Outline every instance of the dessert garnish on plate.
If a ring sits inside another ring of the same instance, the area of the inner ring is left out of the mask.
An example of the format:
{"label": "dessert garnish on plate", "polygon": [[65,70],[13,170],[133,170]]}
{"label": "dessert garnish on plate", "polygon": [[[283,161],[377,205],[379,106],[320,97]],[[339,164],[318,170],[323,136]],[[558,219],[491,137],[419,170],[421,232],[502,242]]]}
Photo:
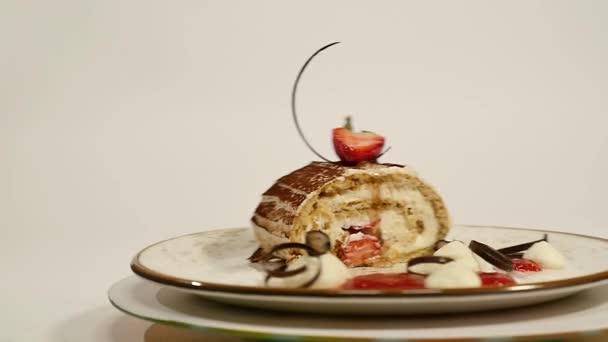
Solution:
{"label": "dessert garnish on plate", "polygon": [[[350,290],[379,289],[407,290],[428,288],[433,289],[468,288],[483,287],[498,287],[516,285],[515,275],[531,272],[539,272],[545,269],[559,269],[565,267],[565,259],[548,241],[546,234],[542,239],[500,249],[495,249],[490,246],[474,240],[467,245],[461,241],[455,240],[451,241],[441,240],[435,245],[435,252],[431,255],[414,258],[408,261],[405,272],[401,273],[377,273],[353,277],[343,284],[341,288]],[[500,251],[513,252],[506,254]]]}
{"label": "dessert garnish on plate", "polygon": [[[335,256],[328,251],[331,249],[329,238],[325,233],[318,231],[310,231],[306,233],[305,243],[290,242],[277,245],[272,248],[270,252],[254,257],[255,261],[266,271],[266,276],[264,281],[267,286],[280,287],[311,288],[335,288],[341,286],[349,276],[348,268]],[[287,249],[301,250],[304,253],[295,261],[288,263],[284,260],[276,257],[275,253]]]}

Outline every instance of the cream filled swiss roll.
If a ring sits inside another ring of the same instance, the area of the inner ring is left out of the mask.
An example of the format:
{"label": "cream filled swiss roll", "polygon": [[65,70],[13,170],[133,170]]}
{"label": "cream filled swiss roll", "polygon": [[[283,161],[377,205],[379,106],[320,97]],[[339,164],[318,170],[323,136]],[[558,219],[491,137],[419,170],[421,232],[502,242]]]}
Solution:
{"label": "cream filled swiss roll", "polygon": [[[338,162],[313,162],[279,179],[264,193],[252,219],[253,228],[262,252],[267,252],[277,245],[287,242],[303,243],[307,232],[317,230],[326,233],[331,243],[330,251],[350,267],[365,266],[389,266],[396,263],[404,262],[413,257],[431,253],[435,242],[445,237],[450,227],[448,212],[439,194],[409,167],[400,165],[365,162],[350,165]],[[300,254],[299,250],[285,250],[276,254],[289,261]]]}

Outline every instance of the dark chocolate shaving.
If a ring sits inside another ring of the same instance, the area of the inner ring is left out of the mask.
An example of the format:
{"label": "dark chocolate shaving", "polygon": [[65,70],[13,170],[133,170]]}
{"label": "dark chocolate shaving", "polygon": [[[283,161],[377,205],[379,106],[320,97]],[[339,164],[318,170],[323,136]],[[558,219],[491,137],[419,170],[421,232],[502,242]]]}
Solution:
{"label": "dark chocolate shaving", "polygon": [[376,157],[376,160],[384,155],[392,149],[392,146],[390,146],[388,147]]}
{"label": "dark chocolate shaving", "polygon": [[436,251],[444,246],[449,243],[454,241],[442,240],[438,240],[434,245],[434,251]]}
{"label": "dark chocolate shaving", "polygon": [[321,267],[322,263],[319,257],[329,251],[331,247],[329,236],[323,232],[317,230],[306,233],[306,244],[292,242],[284,243],[274,246],[271,251],[263,255],[260,255],[259,248],[250,259],[254,259],[261,264],[266,273],[265,284],[273,277],[279,278],[283,278],[297,275],[307,270],[307,264],[296,269],[289,270],[286,261],[274,255],[275,252],[286,249],[303,249],[310,256],[315,258],[318,266],[316,274],[310,279],[298,287],[305,288],[310,287],[317,281],[321,274]]}
{"label": "dark chocolate shaving", "polygon": [[262,257],[261,256],[261,261],[267,261],[273,258],[277,258],[274,255],[275,252],[286,249],[303,249],[309,254],[314,254],[315,252],[311,247],[305,244],[293,242],[287,242],[289,243],[285,243],[274,246],[269,253],[268,253]]}
{"label": "dark chocolate shaving", "polygon": [[519,259],[523,258],[524,253],[512,253],[510,254],[506,254],[509,258],[514,259]]}
{"label": "dark chocolate shaving", "polygon": [[514,266],[512,260],[506,255],[485,244],[472,240],[469,245],[469,247],[472,251],[491,264],[495,266],[500,269],[507,271],[512,271]]}
{"label": "dark chocolate shaving", "polygon": [[[274,277],[277,278],[284,278],[296,275],[305,272],[309,267],[305,265],[293,270],[287,270],[287,265],[285,265],[278,270],[272,271],[268,271],[264,281],[267,286],[269,280]],[[321,274],[322,268],[322,263],[319,258],[315,258],[317,261],[317,271],[314,276],[304,283],[297,287],[302,288],[307,288],[313,285],[319,278]]]}
{"label": "dark chocolate shaving", "polygon": [[313,251],[312,254],[309,250],[309,254],[312,256],[316,256],[321,255],[327,252],[331,249],[331,243],[328,235],[321,231],[315,230],[316,231],[311,231],[306,234],[306,245],[310,247]]}
{"label": "dark chocolate shaving", "polygon": [[420,256],[422,257],[417,257],[412,259],[408,261],[407,267],[407,271],[408,273],[424,275],[426,274],[424,274],[412,271],[410,267],[421,264],[430,263],[441,264],[445,264],[453,261],[455,260],[449,257],[439,256]]}
{"label": "dark chocolate shaving", "polygon": [[301,68],[297,76],[293,86],[291,98],[291,104],[292,116],[297,130],[300,136],[308,148],[316,155],[323,160],[328,162],[332,162],[323,156],[313,148],[306,138],[299,124],[296,111],[296,98],[297,90],[301,76],[313,58],[318,54],[324,50],[330,47],[339,43],[340,42],[334,42],[323,47],[318,50],[312,55],[308,58],[304,65]]}
{"label": "dark chocolate shaving", "polygon": [[430,263],[445,264],[454,260],[453,258],[442,256],[420,256],[422,257],[417,257],[412,259],[408,261],[408,266],[413,266],[419,264],[426,263]]}
{"label": "dark chocolate shaving", "polygon": [[275,257],[275,258],[265,261],[260,262],[258,263],[262,268],[265,271],[274,271],[286,266],[286,261],[282,259]]}
{"label": "dark chocolate shaving", "polygon": [[309,256],[319,256],[329,251],[331,247],[331,245],[328,235],[320,231],[312,231],[307,233],[306,238],[306,243],[289,242],[280,244],[273,247],[268,253],[264,254],[263,255],[259,248],[249,259],[253,262],[268,262],[274,259],[283,260],[274,255],[277,251],[288,249],[302,249],[306,251]]}
{"label": "dark chocolate shaving", "polygon": [[545,233],[542,239],[537,240],[512,246],[499,249],[497,250],[500,252],[506,254],[511,254],[524,251],[528,249],[538,242],[547,241],[548,241],[548,234]]}
{"label": "dark chocolate shaving", "polygon": [[301,273],[306,271],[308,266],[304,265],[296,269],[291,270],[287,270],[286,266],[276,270],[271,271],[267,271],[267,279],[270,277],[275,277],[280,278],[293,276]]}
{"label": "dark chocolate shaving", "polygon": [[263,249],[261,247],[257,249],[256,249],[252,255],[248,258],[249,261],[254,263],[262,260],[265,254]]}

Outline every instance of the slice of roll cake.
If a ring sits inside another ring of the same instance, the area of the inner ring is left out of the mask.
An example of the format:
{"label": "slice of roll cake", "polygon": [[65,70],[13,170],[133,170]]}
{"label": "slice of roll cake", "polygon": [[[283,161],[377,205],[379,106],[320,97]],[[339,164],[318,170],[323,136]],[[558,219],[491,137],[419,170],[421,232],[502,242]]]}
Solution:
{"label": "slice of roll cake", "polygon": [[[331,252],[337,256],[348,266],[389,266],[423,254],[430,254],[436,241],[445,237],[450,225],[447,209],[437,192],[420,178],[407,166],[366,162],[351,166],[342,163],[322,162],[314,162],[281,178],[264,193],[252,219],[255,235],[263,251],[268,252],[273,246],[286,242],[304,242],[306,231],[319,230],[329,235],[332,244]],[[280,256],[289,260],[297,255],[284,252]]]}

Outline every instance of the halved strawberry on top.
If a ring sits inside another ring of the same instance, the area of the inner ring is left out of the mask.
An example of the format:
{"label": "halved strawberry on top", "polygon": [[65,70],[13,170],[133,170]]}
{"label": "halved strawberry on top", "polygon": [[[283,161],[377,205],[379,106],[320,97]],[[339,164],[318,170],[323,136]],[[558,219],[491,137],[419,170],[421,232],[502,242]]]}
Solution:
{"label": "halved strawberry on top", "polygon": [[375,161],[381,155],[385,141],[384,137],[375,133],[365,131],[356,133],[352,129],[351,118],[347,116],[345,126],[333,129],[333,140],[334,148],[339,157],[342,162],[351,163],[355,164],[366,161]]}

